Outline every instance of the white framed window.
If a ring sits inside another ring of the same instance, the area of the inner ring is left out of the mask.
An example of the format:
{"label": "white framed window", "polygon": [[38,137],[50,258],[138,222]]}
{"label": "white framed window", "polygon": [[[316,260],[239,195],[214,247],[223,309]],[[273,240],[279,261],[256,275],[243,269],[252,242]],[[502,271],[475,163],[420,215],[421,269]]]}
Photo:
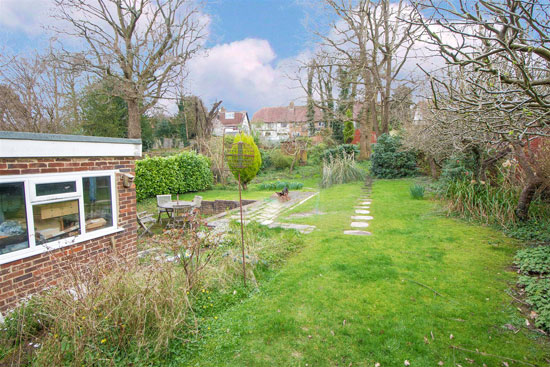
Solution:
{"label": "white framed window", "polygon": [[119,231],[117,214],[115,171],[90,171],[80,172],[10,176],[0,176],[0,264],[48,251]]}

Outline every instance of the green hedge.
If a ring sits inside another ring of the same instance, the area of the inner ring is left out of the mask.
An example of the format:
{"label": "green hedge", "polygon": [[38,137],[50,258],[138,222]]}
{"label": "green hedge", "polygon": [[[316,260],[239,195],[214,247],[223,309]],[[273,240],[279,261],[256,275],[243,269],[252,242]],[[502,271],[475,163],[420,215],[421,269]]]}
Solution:
{"label": "green hedge", "polygon": [[179,194],[187,192],[201,191],[211,187],[213,182],[213,177],[210,167],[210,161],[204,156],[189,152],[185,152],[180,154],[167,157],[162,157],[146,158],[136,162],[136,176],[135,178],[137,201],[163,194]]}

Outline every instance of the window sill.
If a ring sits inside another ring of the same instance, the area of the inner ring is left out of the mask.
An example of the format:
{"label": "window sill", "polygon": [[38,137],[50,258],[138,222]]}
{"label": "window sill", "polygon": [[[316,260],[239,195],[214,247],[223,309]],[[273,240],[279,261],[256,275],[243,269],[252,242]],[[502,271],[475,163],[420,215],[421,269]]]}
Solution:
{"label": "window sill", "polygon": [[42,245],[38,245],[34,247],[21,250],[6,254],[0,255],[0,265],[6,264],[12,262],[22,259],[38,255],[47,252],[74,245],[104,236],[121,232],[126,229],[122,227],[112,227],[73,237],[64,239]]}

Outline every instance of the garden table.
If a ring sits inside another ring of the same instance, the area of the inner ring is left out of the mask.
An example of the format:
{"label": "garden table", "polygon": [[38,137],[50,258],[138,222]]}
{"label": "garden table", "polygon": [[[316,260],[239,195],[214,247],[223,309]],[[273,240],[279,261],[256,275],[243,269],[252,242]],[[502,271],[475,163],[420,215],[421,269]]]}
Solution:
{"label": "garden table", "polygon": [[178,200],[180,201],[171,201],[157,206],[160,208],[166,209],[170,209],[173,211],[173,215],[171,215],[169,221],[168,221],[166,226],[168,227],[172,222],[177,215],[178,212],[187,212],[194,208],[195,206],[194,202],[192,201],[184,201]]}

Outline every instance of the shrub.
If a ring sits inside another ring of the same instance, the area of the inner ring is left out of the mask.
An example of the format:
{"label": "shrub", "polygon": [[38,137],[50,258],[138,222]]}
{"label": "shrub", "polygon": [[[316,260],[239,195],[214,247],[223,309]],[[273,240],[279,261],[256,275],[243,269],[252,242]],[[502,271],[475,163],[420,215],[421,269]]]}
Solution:
{"label": "shrub", "polygon": [[468,155],[461,154],[459,155],[455,155],[448,159],[444,162],[441,174],[439,181],[439,185],[443,187],[453,181],[462,180],[466,178],[473,179],[476,163],[474,158]]}
{"label": "shrub", "polygon": [[416,156],[414,152],[403,149],[400,137],[394,137],[388,134],[382,134],[378,139],[377,143],[374,145],[372,159],[372,173],[375,177],[382,178],[397,178],[411,176],[417,174]]}
{"label": "shrub", "polygon": [[349,144],[353,141],[355,133],[355,128],[353,124],[353,122],[349,120],[345,122],[343,133],[344,139],[345,144]]}
{"label": "shrub", "polygon": [[333,148],[327,149],[322,153],[321,158],[323,160],[328,160],[336,158],[341,158],[345,155],[351,155],[353,159],[358,155],[360,151],[358,146],[353,144],[342,144]]}
{"label": "shrub", "polygon": [[260,169],[261,170],[263,170],[271,168],[273,166],[273,162],[270,154],[271,153],[264,149],[259,149],[262,161],[262,163]]}
{"label": "shrub", "polygon": [[417,200],[425,198],[424,197],[425,190],[424,186],[416,184],[410,186],[410,193],[412,198]]}
{"label": "shrub", "polygon": [[324,161],[323,168],[323,173],[321,183],[321,187],[326,188],[336,184],[339,184],[362,180],[366,177],[366,172],[357,165],[352,155],[345,155],[342,157],[336,158]]}
{"label": "shrub", "polygon": [[550,246],[539,246],[518,251],[515,258],[515,263],[519,268],[522,275],[519,279],[518,284],[524,288],[526,295],[526,300],[528,304],[532,306],[537,315],[535,319],[535,325],[550,332]]}
{"label": "shrub", "polygon": [[234,164],[234,160],[229,160],[228,165],[235,178],[238,180],[240,174],[241,183],[245,189],[247,184],[256,176],[262,164],[262,160],[260,152],[252,136],[245,134],[241,132],[235,136],[230,152],[230,154],[236,155],[238,152],[238,143],[243,142],[245,147],[243,153],[244,154],[254,154],[252,161],[249,161],[247,166],[243,168],[239,168]]}
{"label": "shrub", "polygon": [[178,194],[204,190],[210,188],[213,182],[213,177],[210,167],[210,162],[206,157],[190,152],[185,152],[174,156],[146,158],[136,162],[136,175],[135,179],[137,200],[142,200],[146,198],[162,194]]}
{"label": "shrub", "polygon": [[[532,220],[525,222],[520,222],[513,225],[506,229],[505,231],[508,236],[524,241],[537,244],[547,243],[550,244],[550,222],[548,219],[542,220]],[[550,218],[550,217],[547,213],[546,218]]]}
{"label": "shrub", "polygon": [[281,170],[289,168],[291,166],[293,159],[293,157],[286,155],[285,155],[279,150],[274,150],[271,154],[271,159],[273,163],[273,165],[277,170]]}
{"label": "shrub", "polygon": [[536,274],[550,273],[550,246],[539,246],[535,247],[521,250],[517,252],[515,259],[516,264],[518,265],[522,273],[538,273]]}

